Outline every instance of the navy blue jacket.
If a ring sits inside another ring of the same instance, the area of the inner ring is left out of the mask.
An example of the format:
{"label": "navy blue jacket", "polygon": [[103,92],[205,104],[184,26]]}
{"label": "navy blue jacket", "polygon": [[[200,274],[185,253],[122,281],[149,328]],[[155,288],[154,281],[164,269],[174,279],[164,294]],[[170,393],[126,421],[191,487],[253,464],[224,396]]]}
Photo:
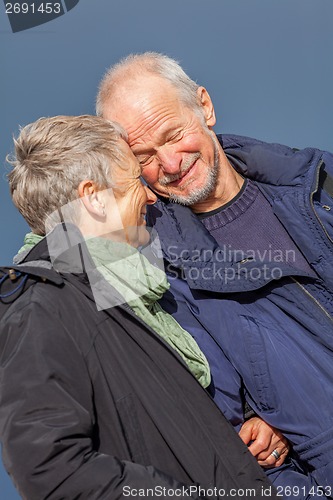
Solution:
{"label": "navy blue jacket", "polygon": [[332,487],[333,483],[333,247],[333,200],[326,190],[328,175],[333,176],[333,154],[315,149],[293,150],[288,147],[237,136],[223,136],[223,148],[234,168],[244,176],[253,179],[272,207],[273,211],[303,254],[313,270],[313,274],[306,274],[285,263],[277,263],[268,256],[260,262],[246,257],[237,262],[227,243],[221,248],[190,209],[167,201],[160,201],[149,210],[149,223],[154,226],[160,237],[171,288],[161,303],[195,338],[209,360],[215,387],[215,401],[235,426],[243,422],[242,393],[259,416],[282,431],[293,445],[296,457],[303,462],[319,484]]}

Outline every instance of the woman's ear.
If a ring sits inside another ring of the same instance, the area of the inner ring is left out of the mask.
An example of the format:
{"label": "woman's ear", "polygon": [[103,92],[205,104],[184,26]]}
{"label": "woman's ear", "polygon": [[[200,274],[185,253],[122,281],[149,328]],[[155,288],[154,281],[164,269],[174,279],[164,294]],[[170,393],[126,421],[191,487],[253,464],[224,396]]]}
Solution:
{"label": "woman's ear", "polygon": [[203,110],[206,125],[209,127],[213,127],[215,125],[216,121],[215,113],[213,104],[208,92],[204,87],[200,86],[197,90],[197,94],[199,103]]}
{"label": "woman's ear", "polygon": [[99,190],[95,182],[91,180],[84,180],[79,183],[78,189],[78,193],[81,200],[87,211],[91,214],[101,217],[105,217],[105,204],[103,200],[103,190]]}

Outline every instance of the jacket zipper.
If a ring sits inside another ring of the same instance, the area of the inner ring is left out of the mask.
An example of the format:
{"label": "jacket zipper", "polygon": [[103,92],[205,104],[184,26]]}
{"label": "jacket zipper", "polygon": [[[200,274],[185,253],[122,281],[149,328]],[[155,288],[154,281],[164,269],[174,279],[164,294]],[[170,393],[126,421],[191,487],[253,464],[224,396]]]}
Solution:
{"label": "jacket zipper", "polygon": [[291,278],[303,291],[320,309],[333,324],[333,319],[329,312],[325,309],[319,301],[305,288],[298,280],[291,276]]}
{"label": "jacket zipper", "polygon": [[313,201],[313,197],[315,193],[318,189],[319,181],[320,170],[323,164],[323,160],[320,160],[318,164],[317,170],[316,173],[316,180],[315,189],[311,192],[310,197],[310,201],[311,207],[316,218],[330,242],[333,243],[333,242],[321,221],[315,210]]}

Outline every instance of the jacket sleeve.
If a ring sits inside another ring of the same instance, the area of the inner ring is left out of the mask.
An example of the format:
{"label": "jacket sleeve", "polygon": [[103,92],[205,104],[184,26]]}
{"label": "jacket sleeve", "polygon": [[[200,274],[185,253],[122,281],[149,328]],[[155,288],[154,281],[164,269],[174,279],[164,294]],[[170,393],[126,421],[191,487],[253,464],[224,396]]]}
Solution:
{"label": "jacket sleeve", "polygon": [[322,156],[323,164],[320,177],[319,178],[319,184],[318,189],[313,198],[314,206],[317,215],[328,237],[333,241],[333,154],[326,152],[324,152]]}
{"label": "jacket sleeve", "polygon": [[158,488],[162,493],[170,488],[174,490],[180,488],[181,493],[177,498],[199,498],[195,495],[189,496],[183,492],[183,485],[152,467],[119,460],[115,457],[93,451],[95,420],[91,382],[84,357],[61,319],[43,308],[40,304],[31,302],[27,306],[17,310],[2,320],[0,340],[0,433],[3,446],[3,462],[23,498],[36,500],[43,499],[53,500],[64,499],[121,499],[139,495],[138,491],[143,488]]}

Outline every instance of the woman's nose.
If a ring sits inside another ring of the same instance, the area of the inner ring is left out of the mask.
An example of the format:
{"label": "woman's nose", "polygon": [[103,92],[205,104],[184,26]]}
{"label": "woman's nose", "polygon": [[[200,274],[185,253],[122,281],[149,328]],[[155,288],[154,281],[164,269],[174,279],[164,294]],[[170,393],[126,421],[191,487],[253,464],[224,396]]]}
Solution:
{"label": "woman's nose", "polygon": [[157,196],[155,194],[149,187],[145,186],[146,196],[147,198],[146,203],[147,205],[151,205],[155,203],[157,200]]}

